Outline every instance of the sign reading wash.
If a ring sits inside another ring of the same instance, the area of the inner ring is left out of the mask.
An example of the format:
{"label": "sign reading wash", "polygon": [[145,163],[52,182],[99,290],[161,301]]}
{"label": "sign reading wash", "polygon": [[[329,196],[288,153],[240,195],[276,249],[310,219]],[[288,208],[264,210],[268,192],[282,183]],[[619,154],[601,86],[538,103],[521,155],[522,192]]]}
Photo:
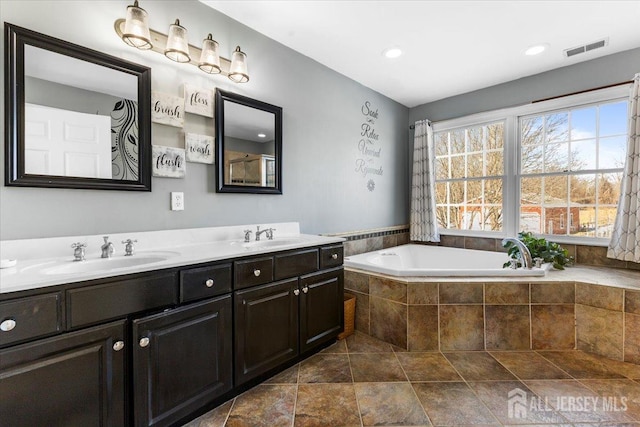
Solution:
{"label": "sign reading wash", "polygon": [[364,117],[360,127],[360,138],[357,145],[358,151],[358,156],[355,162],[355,172],[367,180],[367,188],[372,192],[375,188],[375,176],[383,176],[383,168],[380,162],[381,155],[380,136],[375,127],[375,124],[379,117],[379,113],[378,109],[374,107],[370,101],[365,101],[361,107],[361,113]]}

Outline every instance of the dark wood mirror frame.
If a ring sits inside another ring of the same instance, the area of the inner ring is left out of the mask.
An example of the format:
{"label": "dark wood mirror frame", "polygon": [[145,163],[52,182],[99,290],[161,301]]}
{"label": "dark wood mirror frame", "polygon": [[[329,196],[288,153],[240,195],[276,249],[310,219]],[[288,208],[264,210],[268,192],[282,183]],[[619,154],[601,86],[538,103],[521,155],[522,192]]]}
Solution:
{"label": "dark wood mirror frame", "polygon": [[[215,107],[216,139],[216,145],[215,160],[217,172],[217,182],[216,191],[220,193],[240,193],[263,194],[282,194],[282,108],[277,106],[216,88]],[[224,141],[225,133],[225,102],[230,102],[274,114],[274,122],[275,187],[225,184],[225,145]]]}
{"label": "dark wood mirror frame", "polygon": [[[5,25],[5,186],[61,188],[122,190],[151,191],[151,122],[150,109],[151,87],[151,69],[134,63],[7,23]],[[65,176],[26,174],[25,169],[25,76],[24,72],[25,58],[25,44],[109,68],[124,73],[130,74],[137,78],[138,128],[138,180],[120,180],[104,178],[92,178]]]}

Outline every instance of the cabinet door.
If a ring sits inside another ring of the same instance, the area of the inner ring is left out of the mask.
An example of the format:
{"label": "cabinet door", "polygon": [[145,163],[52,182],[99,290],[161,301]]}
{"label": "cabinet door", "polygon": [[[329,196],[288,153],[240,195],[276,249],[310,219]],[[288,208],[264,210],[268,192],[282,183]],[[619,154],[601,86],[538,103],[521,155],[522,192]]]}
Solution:
{"label": "cabinet door", "polygon": [[343,303],[343,268],[340,268],[300,277],[300,353],[304,352],[336,337],[343,329],[344,316]]}
{"label": "cabinet door", "polygon": [[235,292],[235,311],[234,315],[235,327],[235,359],[236,363],[235,376],[237,385],[268,371],[297,356],[298,352],[298,303],[299,299],[298,280],[297,278]]}
{"label": "cabinet door", "polygon": [[133,324],[133,345],[134,417],[136,426],[159,426],[170,425],[210,402],[232,388],[232,342],[231,295],[218,298],[198,303],[135,320]]}
{"label": "cabinet door", "polygon": [[83,330],[8,348],[0,352],[0,424],[8,426],[112,426],[117,427],[126,425],[124,410],[125,388],[124,384],[125,342],[125,321],[120,321],[97,327]]}

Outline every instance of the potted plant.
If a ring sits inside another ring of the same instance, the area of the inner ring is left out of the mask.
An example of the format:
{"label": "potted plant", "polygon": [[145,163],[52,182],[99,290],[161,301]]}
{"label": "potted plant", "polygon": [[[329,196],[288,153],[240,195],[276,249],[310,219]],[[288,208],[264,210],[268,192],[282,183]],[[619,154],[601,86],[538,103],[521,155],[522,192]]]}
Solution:
{"label": "potted plant", "polygon": [[[545,262],[550,262],[555,269],[563,270],[565,266],[573,264],[574,258],[568,255],[568,251],[555,242],[550,242],[543,238],[537,238],[530,232],[519,232],[518,238],[529,250],[533,259],[540,258]],[[508,249],[509,258],[517,260],[520,264],[520,256],[518,248],[513,242],[508,241],[503,244],[504,248]],[[509,266],[511,262],[508,262],[503,265],[505,268]]]}

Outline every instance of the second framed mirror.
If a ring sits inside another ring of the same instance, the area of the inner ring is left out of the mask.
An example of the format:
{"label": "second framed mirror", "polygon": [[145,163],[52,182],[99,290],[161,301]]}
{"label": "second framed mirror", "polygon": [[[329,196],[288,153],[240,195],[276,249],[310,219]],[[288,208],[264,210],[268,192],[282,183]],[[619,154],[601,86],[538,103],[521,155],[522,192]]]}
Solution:
{"label": "second framed mirror", "polygon": [[218,89],[216,89],[215,117],[216,121],[216,144],[217,192],[282,194],[282,108],[257,100]]}

